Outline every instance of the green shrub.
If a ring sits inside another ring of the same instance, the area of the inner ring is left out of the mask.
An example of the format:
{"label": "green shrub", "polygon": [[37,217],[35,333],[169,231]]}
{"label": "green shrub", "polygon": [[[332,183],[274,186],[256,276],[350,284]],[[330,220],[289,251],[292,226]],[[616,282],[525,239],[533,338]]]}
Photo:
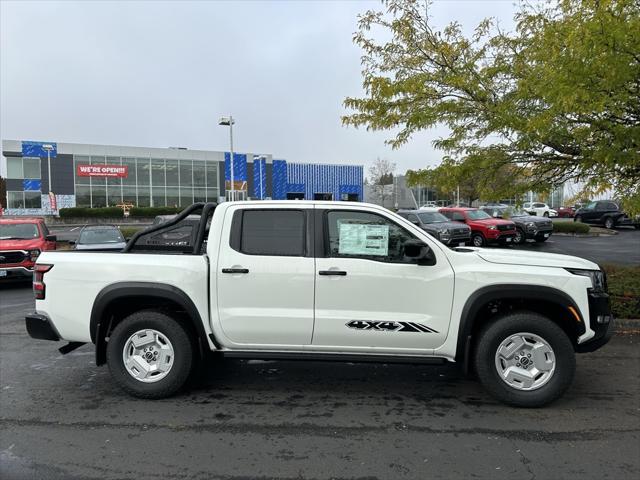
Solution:
{"label": "green shrub", "polygon": [[141,230],[142,230],[147,227],[133,226],[128,226],[126,227],[120,227],[120,230],[122,234],[127,240],[131,238],[134,234]]}
{"label": "green shrub", "polygon": [[94,208],[78,207],[66,208],[60,209],[59,214],[61,218],[78,218],[82,217],[99,218],[107,218],[122,217],[123,213],[122,209],[115,207]]}
{"label": "green shrub", "polygon": [[158,215],[170,215],[180,213],[185,207],[133,207],[130,211],[130,217],[154,217]]}
{"label": "green shrub", "polygon": [[560,221],[558,222],[554,222],[553,227],[554,232],[563,233],[573,233],[584,234],[589,233],[590,229],[589,225],[580,222]]}
{"label": "green shrub", "polygon": [[[85,207],[76,207],[72,208],[66,208],[60,209],[59,214],[61,218],[79,218],[83,217],[96,218],[120,218],[124,216],[122,208],[116,207],[90,208]],[[182,211],[185,207],[134,207],[129,211],[131,217],[154,217],[158,215],[169,215],[176,214]]]}
{"label": "green shrub", "polygon": [[612,312],[615,318],[632,318],[636,319],[640,318],[640,267],[628,267],[609,265],[604,265],[603,267],[606,273],[611,301]]}

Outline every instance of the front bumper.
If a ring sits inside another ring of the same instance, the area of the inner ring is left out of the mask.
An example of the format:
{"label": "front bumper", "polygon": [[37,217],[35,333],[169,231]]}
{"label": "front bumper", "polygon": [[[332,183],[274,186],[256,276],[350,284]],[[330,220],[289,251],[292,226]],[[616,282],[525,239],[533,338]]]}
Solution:
{"label": "front bumper", "polygon": [[530,231],[526,232],[526,238],[529,239],[538,239],[549,238],[554,230],[538,230],[536,231]]}
{"label": "front bumper", "polygon": [[0,281],[7,280],[27,280],[32,278],[33,272],[32,267],[30,268],[26,266],[12,266],[8,267],[0,267]]}
{"label": "front bumper", "polygon": [[25,316],[25,322],[27,331],[30,336],[35,339],[56,341],[60,340],[60,336],[49,318],[45,315],[35,313]]}
{"label": "front bumper", "polygon": [[467,244],[470,240],[470,236],[471,238],[470,231],[468,234],[462,235],[457,235],[448,240],[449,241],[443,242],[448,246],[458,246],[461,244]]}
{"label": "front bumper", "polygon": [[488,236],[487,241],[491,243],[512,244],[516,235],[516,230],[512,231],[508,231],[503,233],[501,232],[494,236]]}
{"label": "front bumper", "polygon": [[600,348],[609,342],[615,331],[615,323],[611,312],[609,295],[605,293],[599,293],[589,292],[588,296],[590,324],[591,328],[596,334],[586,342],[576,346],[576,351],[580,353],[592,352]]}

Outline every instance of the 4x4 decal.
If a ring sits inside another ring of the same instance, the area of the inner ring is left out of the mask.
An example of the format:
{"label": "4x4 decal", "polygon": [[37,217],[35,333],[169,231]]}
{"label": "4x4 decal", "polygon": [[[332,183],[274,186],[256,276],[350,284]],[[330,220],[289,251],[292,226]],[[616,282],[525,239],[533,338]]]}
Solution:
{"label": "4x4 decal", "polygon": [[347,327],[359,330],[369,330],[393,332],[429,333],[438,333],[438,332],[424,325],[418,323],[412,322],[388,321],[377,321],[353,320],[345,324]]}

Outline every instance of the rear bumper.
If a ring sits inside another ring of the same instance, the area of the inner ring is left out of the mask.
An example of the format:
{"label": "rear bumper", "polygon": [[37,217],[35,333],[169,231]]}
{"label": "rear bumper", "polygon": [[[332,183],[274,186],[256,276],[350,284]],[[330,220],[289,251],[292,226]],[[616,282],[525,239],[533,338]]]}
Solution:
{"label": "rear bumper", "polygon": [[609,342],[615,331],[615,323],[611,314],[609,294],[603,293],[596,293],[590,292],[588,296],[590,325],[595,334],[591,339],[584,343],[577,345],[576,351],[580,353],[585,353],[594,351],[600,348]]}
{"label": "rear bumper", "polygon": [[45,315],[34,313],[26,316],[25,321],[27,331],[30,336],[35,339],[57,341],[61,339],[51,320]]}

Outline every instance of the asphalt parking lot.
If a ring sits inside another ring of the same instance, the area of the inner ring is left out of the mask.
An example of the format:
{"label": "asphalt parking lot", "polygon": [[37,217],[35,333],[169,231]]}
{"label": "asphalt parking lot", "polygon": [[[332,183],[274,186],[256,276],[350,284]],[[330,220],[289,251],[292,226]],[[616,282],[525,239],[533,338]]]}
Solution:
{"label": "asphalt parking lot", "polygon": [[363,365],[304,362],[221,361],[209,364],[204,377],[183,395],[160,401],[140,401],[123,394],[111,381],[107,367],[95,367],[92,346],[85,346],[64,357],[56,352],[61,343],[31,340],[24,331],[23,317],[35,304],[28,286],[0,287],[0,393],[0,477],[4,479],[250,479],[292,479],[559,478],[636,479],[640,474],[640,353],[637,335],[618,335],[601,351],[579,356],[576,380],[564,398],[542,410],[515,409],[496,402],[473,380],[464,378],[456,366]]}
{"label": "asphalt parking lot", "polygon": [[600,264],[640,265],[640,231],[629,228],[617,228],[618,235],[587,237],[578,237],[554,234],[547,241],[542,243],[528,242],[524,245],[513,247],[518,249],[530,251],[539,251],[579,256]]}

